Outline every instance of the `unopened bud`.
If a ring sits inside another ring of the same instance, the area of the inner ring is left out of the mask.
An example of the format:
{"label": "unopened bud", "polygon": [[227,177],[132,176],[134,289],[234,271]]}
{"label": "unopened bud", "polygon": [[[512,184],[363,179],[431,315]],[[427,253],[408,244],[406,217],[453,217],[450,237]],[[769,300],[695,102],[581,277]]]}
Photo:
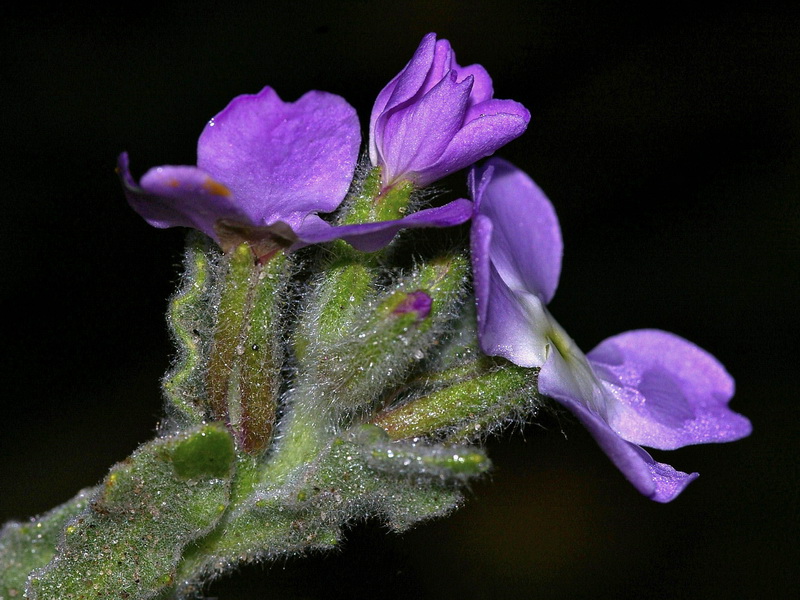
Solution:
{"label": "unopened bud", "polygon": [[421,290],[408,293],[404,299],[394,308],[393,313],[398,315],[403,314],[416,313],[418,321],[427,318],[431,311],[432,303],[432,298],[425,292]]}

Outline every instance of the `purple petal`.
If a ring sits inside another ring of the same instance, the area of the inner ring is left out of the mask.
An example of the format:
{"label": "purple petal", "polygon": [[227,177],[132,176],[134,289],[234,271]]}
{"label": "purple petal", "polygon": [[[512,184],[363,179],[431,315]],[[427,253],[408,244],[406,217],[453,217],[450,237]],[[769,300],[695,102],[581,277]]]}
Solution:
{"label": "purple petal", "polygon": [[[404,68],[378,95],[371,114],[371,126],[376,121],[380,113],[407,106],[411,103],[418,100],[443,79],[451,70],[454,55],[448,40],[436,40],[435,33],[428,33],[423,39],[409,62]],[[458,77],[459,83],[465,77]]]}
{"label": "purple petal", "polygon": [[435,33],[430,33],[424,36],[409,62],[383,89],[379,94],[373,106],[370,122],[374,123],[378,116],[385,110],[405,102],[417,95],[429,75],[434,58],[437,42]]}
{"label": "purple petal", "polygon": [[[698,477],[697,473],[689,474],[675,470],[671,466],[654,461],[650,455],[641,448],[621,438],[605,421],[600,415],[585,405],[583,399],[564,392],[551,389],[546,382],[552,376],[547,373],[553,363],[549,360],[539,373],[540,392],[552,397],[568,409],[587,429],[615,465],[639,492],[651,499],[660,502],[668,502],[675,498],[692,481]],[[545,389],[542,388],[544,377]]]}
{"label": "purple petal", "polygon": [[491,100],[470,108],[470,112],[479,115],[465,124],[454,136],[439,158],[427,168],[417,171],[416,179],[419,185],[425,185],[468,166],[492,154],[499,148],[521,135],[527,127],[531,114],[519,103],[509,100]]}
{"label": "purple petal", "polygon": [[360,140],[360,130],[355,110],[340,96],[312,90],[294,103],[283,102],[271,88],[267,87],[257,94],[239,96],[207,124],[198,143],[198,167],[229,189],[250,225],[265,226],[280,220],[295,228],[311,212],[330,212],[338,206],[348,190],[356,163]]}
{"label": "purple petal", "polygon": [[604,341],[587,355],[594,369],[616,400],[613,411],[609,411],[609,425],[623,438],[634,443],[661,449],[672,449],[691,444],[732,441],[748,435],[752,429],[748,419],[730,410],[727,406],[734,392],[734,381],[721,364],[709,353],[681,337],[660,330],[638,330],[620,334]]}
{"label": "purple petal", "polygon": [[[473,240],[473,263],[480,263],[477,270],[486,268],[485,263],[491,260],[503,285],[513,290],[521,290],[538,296],[546,304],[554,296],[560,274],[563,245],[558,219],[550,202],[538,186],[522,171],[502,159],[491,159],[483,168],[474,170],[470,177],[470,185],[476,213],[491,221],[491,229],[485,227],[477,235],[490,240],[481,239],[477,246]],[[476,293],[479,299],[488,292],[478,283]],[[481,276],[486,283],[485,271]],[[485,310],[492,310],[490,303]]]}
{"label": "purple petal", "polygon": [[[530,119],[530,112],[521,104],[512,100],[492,99],[494,98],[477,103],[471,104],[465,116],[465,123],[469,124],[476,120],[485,119],[490,119],[495,116],[503,116],[516,118],[514,129],[508,133],[511,139],[515,138],[523,132]],[[486,123],[482,123],[481,126],[486,126]],[[517,130],[521,126],[523,130]]]}
{"label": "purple petal", "polygon": [[468,77],[473,77],[474,81],[470,98],[470,107],[482,103],[492,98],[494,94],[492,80],[485,68],[479,64],[475,64],[464,67],[461,67],[454,63],[452,67],[458,74],[458,81],[462,81]]}
{"label": "purple petal", "polygon": [[383,144],[383,131],[376,130],[377,120],[383,112],[408,101],[419,93],[430,73],[437,45],[435,33],[428,33],[423,39],[409,62],[383,89],[379,94],[371,112],[369,131],[370,136],[369,153],[373,165],[379,164],[377,147]]}
{"label": "purple petal", "polygon": [[216,240],[215,223],[220,219],[243,220],[245,216],[228,188],[211,178],[209,174],[195,167],[185,166],[166,166],[150,169],[141,179],[141,183],[137,186],[129,171],[128,155],[124,152],[118,159],[118,172],[122,181],[126,197],[131,207],[151,225],[160,228],[183,226],[200,230]]}
{"label": "purple petal", "polygon": [[[424,82],[415,97],[420,98],[427,93],[449,74],[453,66],[454,53],[448,40],[442,39],[436,42],[433,59]],[[459,83],[465,78],[457,77]]]}
{"label": "purple petal", "polygon": [[455,61],[455,55],[447,40],[436,41],[434,34],[429,34],[423,40],[409,63],[380,93],[371,113],[369,151],[372,164],[383,167],[384,186],[400,179],[409,179],[419,186],[425,186],[449,174],[464,168],[489,155],[524,131],[530,118],[528,111],[514,101],[492,100],[493,90],[491,78],[481,65],[459,66]]}
{"label": "purple petal", "polygon": [[397,220],[339,226],[334,226],[313,215],[307,217],[297,232],[300,241],[292,250],[311,244],[331,241],[335,239],[343,239],[359,250],[365,252],[374,252],[388,245],[399,231],[406,228],[440,227],[450,227],[466,222],[472,214],[472,203],[464,199],[458,199],[443,206],[419,211],[401,219]]}
{"label": "purple petal", "polygon": [[385,165],[384,182],[389,184],[402,175],[417,181],[419,185],[425,185],[415,175],[437,161],[462,126],[467,108],[472,84],[472,78],[457,84],[455,72],[451,72],[427,93],[422,98],[405,108],[386,112],[378,118],[377,127],[382,131],[383,142],[378,153]]}

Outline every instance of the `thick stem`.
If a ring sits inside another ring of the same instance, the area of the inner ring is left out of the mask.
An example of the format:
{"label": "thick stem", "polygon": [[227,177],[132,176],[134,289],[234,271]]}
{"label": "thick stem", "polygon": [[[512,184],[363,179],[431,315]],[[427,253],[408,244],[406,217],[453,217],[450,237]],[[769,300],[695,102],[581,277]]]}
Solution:
{"label": "thick stem", "polygon": [[287,258],[280,252],[265,264],[255,261],[249,245],[243,244],[233,252],[229,259],[228,270],[219,304],[213,342],[208,362],[207,387],[210,409],[214,419],[225,421],[234,433],[240,447],[250,454],[257,454],[265,450],[271,441],[280,390],[283,353],[280,342],[282,328],[278,322],[285,292]]}
{"label": "thick stem", "polygon": [[242,243],[228,258],[228,267],[216,317],[216,324],[208,362],[207,387],[209,407],[215,420],[230,422],[229,399],[232,391],[233,375],[238,360],[237,351],[241,346],[241,338],[248,311],[252,288],[257,277],[255,261],[248,245]]}

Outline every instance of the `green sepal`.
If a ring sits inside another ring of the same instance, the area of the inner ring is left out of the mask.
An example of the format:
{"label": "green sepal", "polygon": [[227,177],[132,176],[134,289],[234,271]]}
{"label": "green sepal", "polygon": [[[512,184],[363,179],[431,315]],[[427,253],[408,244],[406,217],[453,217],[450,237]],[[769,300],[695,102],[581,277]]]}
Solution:
{"label": "green sepal", "polygon": [[343,225],[376,222],[400,219],[407,214],[414,187],[413,182],[405,180],[388,187],[384,188],[382,184],[382,175],[380,167],[373,167],[363,181],[359,193],[350,199],[343,210],[339,223]]}
{"label": "green sepal", "polygon": [[0,532],[0,599],[23,598],[27,578],[32,571],[45,566],[54,557],[60,537],[66,523],[84,511],[96,493],[97,489],[87,489],[82,491],[69,501],[40,516],[22,523],[12,522],[5,524]]}
{"label": "green sepal", "polygon": [[375,200],[375,221],[385,221],[401,219],[409,212],[409,206],[411,202],[411,196],[414,190],[413,182],[408,181],[401,181],[393,186],[382,191],[381,195]]}
{"label": "green sepal", "polygon": [[113,468],[86,509],[67,523],[53,559],[45,566],[34,571],[28,580],[27,597],[33,600],[77,600],[86,598],[123,599],[149,599],[173,584],[180,556],[185,546],[214,527],[228,506],[233,466],[233,442],[225,428],[214,423],[181,435],[156,440],[143,446],[130,457]]}
{"label": "green sepal", "polygon": [[[370,253],[364,253],[356,250],[342,240],[335,240],[326,246],[326,259],[320,270],[324,275],[314,284],[311,304],[305,320],[299,326],[295,336],[294,349],[299,359],[313,362],[320,357],[314,352],[319,344],[334,343],[347,335],[360,308],[374,298],[377,272],[386,250]],[[346,201],[338,220],[337,225],[358,224],[400,219],[407,213],[414,188],[411,182],[405,181],[385,189],[382,186],[381,167],[372,168],[362,182],[359,191]]]}
{"label": "green sepal", "polygon": [[281,252],[275,255],[268,263],[258,266],[246,326],[242,334],[242,341],[237,351],[239,358],[239,394],[231,399],[238,402],[237,411],[231,413],[233,427],[242,448],[249,453],[258,454],[267,448],[272,438],[282,380],[281,373],[284,357],[284,350],[282,344],[283,324],[281,320],[281,310],[284,306],[290,265],[286,254]]}
{"label": "green sepal", "polygon": [[215,318],[213,338],[208,364],[207,381],[207,389],[209,408],[214,419],[221,421],[229,421],[228,405],[231,394],[238,393],[233,367],[237,359],[237,350],[240,346],[242,333],[247,315],[250,295],[256,276],[255,258],[248,244],[242,244],[224,257],[226,270],[224,280],[219,283],[222,287]]}
{"label": "green sepal", "polygon": [[350,196],[345,202],[341,211],[338,224],[343,225],[357,224],[375,221],[373,200],[380,194],[382,186],[381,170],[380,167],[374,167],[367,174],[361,183],[360,188],[357,193]]}
{"label": "green sepal", "polygon": [[324,274],[313,286],[313,290],[309,295],[310,302],[302,320],[298,326],[293,342],[294,351],[299,361],[311,365],[319,361],[326,345],[337,342],[350,333],[352,324],[361,307],[374,297],[375,270],[370,266],[367,256],[359,254],[344,242],[338,240],[331,243],[334,259],[326,268]]}

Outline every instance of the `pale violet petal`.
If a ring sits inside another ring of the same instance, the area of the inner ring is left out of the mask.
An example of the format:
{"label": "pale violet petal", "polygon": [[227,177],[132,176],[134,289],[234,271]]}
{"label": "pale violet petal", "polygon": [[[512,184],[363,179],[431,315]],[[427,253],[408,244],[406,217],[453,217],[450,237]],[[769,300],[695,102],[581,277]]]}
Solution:
{"label": "pale violet petal", "polygon": [[587,358],[577,345],[550,313],[537,296],[528,295],[524,299],[529,318],[529,329],[535,332],[535,337],[543,339],[546,346],[545,361],[539,374],[538,386],[541,393],[556,399],[569,398],[581,403],[601,418],[606,418],[610,398],[592,368]]}
{"label": "pale violet petal", "polygon": [[296,233],[301,241],[292,248],[296,249],[312,243],[320,243],[339,239],[343,239],[357,249],[364,252],[374,252],[388,245],[401,229],[434,227],[438,228],[456,226],[468,220],[472,212],[472,203],[465,199],[458,199],[443,206],[426,209],[413,213],[402,219],[350,225],[333,226],[314,215],[307,217]]}
{"label": "pale violet petal", "polygon": [[[492,281],[492,272],[496,270],[492,267],[490,253],[492,230],[492,222],[488,217],[475,213],[473,217],[470,232],[470,250],[473,275],[473,285],[476,303],[478,327],[478,336],[482,344],[485,336],[491,334],[491,329],[487,330],[486,321],[489,309],[493,287],[497,285],[505,286],[496,274],[498,281]],[[470,190],[475,189],[475,171],[471,170],[469,176]],[[490,355],[495,355],[490,350],[494,344],[487,341],[487,346],[483,351]],[[524,315],[522,318],[516,319],[517,325],[525,327]],[[479,198],[480,194],[473,193],[472,198]],[[510,301],[514,301],[513,297],[509,296]],[[503,335],[499,334],[501,340]],[[477,200],[473,203],[477,205]]]}
{"label": "pale violet petal", "polygon": [[612,430],[603,418],[588,406],[584,398],[576,397],[567,387],[549,385],[548,380],[552,377],[550,367],[553,363],[549,360],[539,373],[539,385],[541,390],[544,376],[546,392],[569,410],[587,429],[601,448],[615,465],[640,493],[653,500],[660,502],[669,502],[679,495],[688,484],[698,477],[697,473],[688,474],[676,470],[668,465],[654,461],[650,455],[640,447],[625,440]]}
{"label": "pale violet petal", "polygon": [[479,340],[482,351],[489,356],[500,356],[520,366],[527,367],[538,367],[543,365],[547,354],[549,322],[531,316],[543,307],[538,297],[521,291],[515,292],[505,286],[493,266],[489,265],[489,285],[485,292],[476,292],[479,320]]}
{"label": "pale violet petal", "polygon": [[717,359],[692,343],[674,334],[658,330],[638,330],[626,332],[605,340],[588,354],[591,364],[615,399],[614,410],[609,413],[609,425],[625,439],[638,444],[661,449],[673,449],[690,444],[733,441],[751,433],[750,420],[728,409],[728,404],[734,392],[734,381]]}
{"label": "pale violet petal", "polygon": [[553,206],[538,186],[524,172],[505,160],[497,158],[487,161],[481,169],[475,169],[470,178],[476,213],[489,219],[492,224],[491,241],[486,251],[505,285],[514,290],[522,290],[540,297],[546,305],[555,294],[561,269],[563,245],[559,223]]}

